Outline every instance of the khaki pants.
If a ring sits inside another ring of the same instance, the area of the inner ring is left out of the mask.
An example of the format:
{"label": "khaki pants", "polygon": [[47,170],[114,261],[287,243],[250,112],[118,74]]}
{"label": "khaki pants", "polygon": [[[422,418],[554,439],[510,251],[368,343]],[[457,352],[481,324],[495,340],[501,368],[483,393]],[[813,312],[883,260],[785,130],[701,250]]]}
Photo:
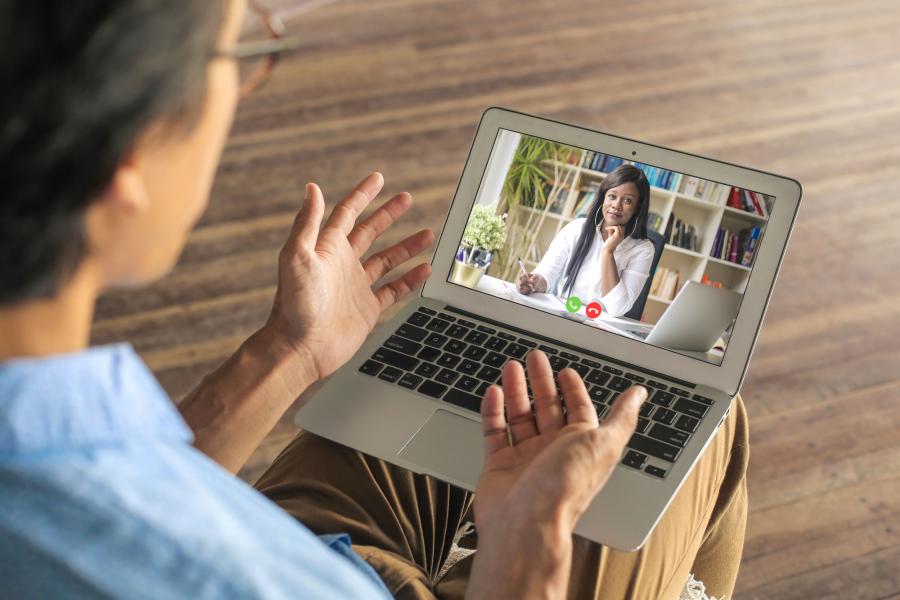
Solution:
{"label": "khaki pants", "polygon": [[[474,495],[428,476],[419,475],[302,431],[283,451],[255,485],[259,490],[317,534],[349,532],[355,551],[371,564],[396,598],[462,598],[475,554],[458,561],[440,580],[435,580],[450,550],[455,535],[471,505]],[[677,599],[690,572],[706,584],[707,594],[718,597],[731,597],[742,553],[747,512],[746,473],[748,458],[748,431],[745,407],[739,395],[731,412],[643,548],[633,553],[619,552],[575,536],[569,598],[634,599],[638,600]]]}

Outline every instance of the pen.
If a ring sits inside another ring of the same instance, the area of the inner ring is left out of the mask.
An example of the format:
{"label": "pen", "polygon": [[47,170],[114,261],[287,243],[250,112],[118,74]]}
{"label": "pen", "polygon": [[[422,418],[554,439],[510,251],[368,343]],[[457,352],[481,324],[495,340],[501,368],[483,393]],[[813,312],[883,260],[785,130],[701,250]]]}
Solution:
{"label": "pen", "polygon": [[527,275],[528,273],[522,260],[519,256],[517,259],[517,261],[520,267],[521,271],[523,275]]}

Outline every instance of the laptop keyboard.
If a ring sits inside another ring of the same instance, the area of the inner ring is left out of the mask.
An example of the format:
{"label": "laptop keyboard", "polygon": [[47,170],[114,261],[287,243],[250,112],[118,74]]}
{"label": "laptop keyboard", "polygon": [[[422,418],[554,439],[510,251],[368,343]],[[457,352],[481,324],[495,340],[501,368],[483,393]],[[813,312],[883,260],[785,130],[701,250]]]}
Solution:
{"label": "laptop keyboard", "polygon": [[[601,361],[481,323],[420,306],[360,368],[360,372],[479,414],[481,399],[489,385],[500,382],[502,366],[510,359],[523,360],[529,349],[539,348],[548,355],[554,373],[568,367],[578,372],[584,380],[599,419],[604,420],[617,396],[635,383],[643,384],[649,392],[649,400],[642,405],[636,432],[628,443],[620,464],[658,478],[664,478],[708,412],[713,400],[689,391]],[[529,386],[529,397],[534,400]]]}

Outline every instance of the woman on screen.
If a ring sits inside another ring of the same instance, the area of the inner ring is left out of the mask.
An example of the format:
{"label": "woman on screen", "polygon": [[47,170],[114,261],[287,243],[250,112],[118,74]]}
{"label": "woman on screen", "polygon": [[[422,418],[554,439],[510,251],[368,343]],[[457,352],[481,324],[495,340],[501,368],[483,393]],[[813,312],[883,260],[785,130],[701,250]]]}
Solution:
{"label": "woman on screen", "polygon": [[654,245],[647,237],[646,227],[650,194],[650,185],[643,171],[631,164],[623,164],[611,172],[602,182],[596,199],[585,217],[573,220],[557,234],[543,258],[532,273],[522,274],[517,283],[518,292],[525,294],[551,292],[563,299],[576,295],[584,304],[597,300],[601,301],[607,314],[620,317],[630,310],[641,291],[649,274],[654,255]]}

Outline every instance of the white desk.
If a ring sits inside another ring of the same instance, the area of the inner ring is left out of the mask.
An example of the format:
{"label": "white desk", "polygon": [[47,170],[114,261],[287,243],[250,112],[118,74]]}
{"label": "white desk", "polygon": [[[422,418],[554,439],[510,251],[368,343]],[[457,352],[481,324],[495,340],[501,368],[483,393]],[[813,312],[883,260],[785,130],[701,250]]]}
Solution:
{"label": "white desk", "polygon": [[[651,330],[654,325],[637,320],[620,317],[611,317],[604,312],[596,319],[591,319],[586,316],[584,306],[576,313],[569,312],[561,299],[551,294],[541,293],[525,295],[518,292],[514,284],[484,274],[480,279],[476,289],[485,293],[544,311],[600,329],[628,337],[638,341],[644,341],[639,337],[634,335],[625,327]],[[675,352],[719,365],[723,356],[723,351],[716,349],[705,352],[700,352],[677,349],[669,349]],[[716,345],[722,343],[721,338]]]}

